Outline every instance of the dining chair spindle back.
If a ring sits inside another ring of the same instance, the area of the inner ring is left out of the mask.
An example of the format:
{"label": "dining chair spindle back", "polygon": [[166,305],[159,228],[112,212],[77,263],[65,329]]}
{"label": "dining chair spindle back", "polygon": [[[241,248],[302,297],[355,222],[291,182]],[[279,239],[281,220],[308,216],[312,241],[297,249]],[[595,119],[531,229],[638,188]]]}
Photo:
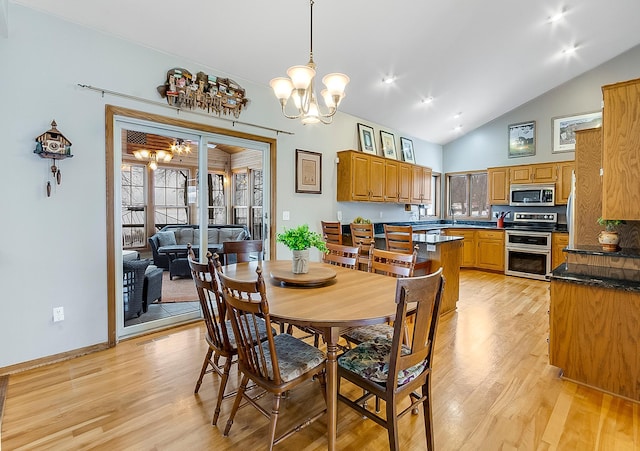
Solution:
{"label": "dining chair spindle back", "polygon": [[332,243],[342,245],[342,224],[338,221],[321,221],[322,231],[324,240],[328,243]]}
{"label": "dining chair spindle back", "polygon": [[[270,324],[270,317],[265,285],[262,274],[262,269],[259,264],[256,270],[257,279],[248,281],[230,278],[221,271],[217,273],[219,277],[227,312],[231,318],[233,330],[237,340],[239,369],[242,375],[242,380],[223,434],[228,435],[241,401],[245,399],[266,417],[270,418],[269,449],[302,428],[324,415],[326,408],[311,414],[300,424],[290,429],[276,438],[276,428],[282,395],[308,379],[317,376],[322,393],[326,397],[325,366],[326,359],[323,352],[299,339],[285,333],[275,335],[271,330],[267,330],[267,340],[256,346],[256,325],[260,320]],[[270,413],[245,392],[249,380],[273,395],[273,401]],[[217,270],[222,268],[217,264]]]}
{"label": "dining chair spindle back", "polygon": [[[418,413],[418,407],[422,403],[424,419],[427,449],[431,451],[435,449],[434,441],[431,397],[431,379],[435,341],[444,284],[441,268],[433,274],[411,278],[398,279],[395,298],[397,305],[393,335],[391,339],[383,338],[363,343],[348,351],[338,358],[338,385],[343,378],[362,388],[366,394],[355,400],[339,392],[338,399],[365,416],[387,429],[388,433],[390,450],[399,450],[399,438],[398,419],[409,412]],[[386,401],[386,416],[382,417],[366,406],[365,402],[373,396]],[[403,339],[407,326],[406,319],[409,304],[415,305],[414,323],[409,343],[403,345]],[[399,404],[409,396],[411,402],[409,406],[400,410]]]}

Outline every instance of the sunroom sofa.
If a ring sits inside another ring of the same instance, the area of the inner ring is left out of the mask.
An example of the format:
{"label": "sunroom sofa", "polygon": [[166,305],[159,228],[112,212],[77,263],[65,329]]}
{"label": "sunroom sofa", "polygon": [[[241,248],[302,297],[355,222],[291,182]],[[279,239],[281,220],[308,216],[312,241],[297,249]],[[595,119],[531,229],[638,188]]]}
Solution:
{"label": "sunroom sofa", "polygon": [[[154,263],[157,266],[170,271],[170,279],[174,276],[189,277],[190,275],[188,264],[186,257],[186,245],[190,243],[195,245],[199,245],[199,226],[194,224],[183,225],[167,225],[154,235],[148,239],[152,251]],[[208,225],[207,236],[207,242],[209,247],[215,246],[222,249],[222,242],[230,240],[238,240],[251,239],[251,236],[246,225],[224,224]],[[170,245],[185,245],[185,252],[173,255],[171,259],[169,255],[157,253],[160,247]]]}

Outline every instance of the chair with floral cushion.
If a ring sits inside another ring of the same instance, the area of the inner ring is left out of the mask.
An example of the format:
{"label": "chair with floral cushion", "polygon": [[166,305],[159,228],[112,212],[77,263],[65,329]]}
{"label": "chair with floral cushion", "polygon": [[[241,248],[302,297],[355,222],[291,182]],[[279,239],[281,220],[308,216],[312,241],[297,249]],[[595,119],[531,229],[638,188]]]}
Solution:
{"label": "chair with floral cushion", "polygon": [[[221,378],[216,406],[211,424],[216,425],[220,412],[223,399],[233,396],[235,392],[224,394],[232,365],[237,357],[237,345],[230,320],[225,320],[225,310],[224,305],[217,281],[213,258],[210,252],[207,253],[207,263],[200,263],[196,261],[193,250],[189,249],[188,260],[194,282],[197,290],[206,329],[205,337],[208,347],[199,377],[195,387],[194,393],[198,393],[205,374],[213,371]],[[258,320],[257,325],[259,340],[266,340],[266,323]],[[222,369],[219,362],[221,357],[225,359]]]}
{"label": "chair with floral cushion", "polygon": [[[270,419],[269,440],[269,449],[282,440],[324,415],[326,408],[310,414],[301,424],[290,429],[276,438],[276,427],[279,414],[280,404],[283,394],[305,381],[315,376],[319,379],[321,392],[326,399],[325,368],[325,356],[323,352],[299,339],[285,333],[275,335],[267,328],[267,340],[256,347],[255,322],[264,320],[269,325],[270,317],[265,285],[260,264],[256,269],[257,279],[248,281],[232,279],[219,270],[218,273],[227,313],[231,318],[232,324],[238,347],[239,369],[242,375],[242,380],[224,432],[224,436],[228,435],[237,411],[244,398],[261,413]],[[250,380],[274,396],[270,412],[257,403],[245,390]]]}
{"label": "chair with floral cushion", "polygon": [[[419,403],[423,405],[427,450],[434,450],[433,418],[431,404],[431,376],[435,341],[444,282],[441,268],[433,274],[397,280],[396,299],[397,308],[392,339],[380,337],[373,341],[364,342],[346,352],[338,358],[338,399],[388,430],[389,444],[390,450],[399,450],[398,419],[410,411],[417,414]],[[364,390],[363,396],[353,399],[339,391],[343,378]],[[365,401],[374,396],[386,402],[386,414],[384,418],[367,408]],[[402,343],[405,333],[408,305],[415,303],[414,323],[409,341],[406,345]],[[399,406],[408,397],[412,403],[400,411]]]}
{"label": "chair with floral cushion", "polygon": [[[398,278],[408,277],[412,277],[416,256],[416,250],[411,254],[394,252],[377,249],[372,245],[370,247],[369,272],[372,272]],[[374,325],[356,327],[345,331],[342,335],[348,342],[358,344],[363,342],[372,340],[378,337],[385,337],[390,339],[393,335],[394,327],[388,324],[378,324]]]}

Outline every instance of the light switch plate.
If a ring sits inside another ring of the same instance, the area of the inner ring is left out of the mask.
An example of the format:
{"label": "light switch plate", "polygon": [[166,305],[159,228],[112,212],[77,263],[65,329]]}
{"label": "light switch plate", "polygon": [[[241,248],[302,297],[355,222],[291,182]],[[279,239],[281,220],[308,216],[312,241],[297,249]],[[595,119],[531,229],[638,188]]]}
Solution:
{"label": "light switch plate", "polygon": [[290,220],[290,212],[288,211],[283,211],[283,214],[282,219],[286,221]]}

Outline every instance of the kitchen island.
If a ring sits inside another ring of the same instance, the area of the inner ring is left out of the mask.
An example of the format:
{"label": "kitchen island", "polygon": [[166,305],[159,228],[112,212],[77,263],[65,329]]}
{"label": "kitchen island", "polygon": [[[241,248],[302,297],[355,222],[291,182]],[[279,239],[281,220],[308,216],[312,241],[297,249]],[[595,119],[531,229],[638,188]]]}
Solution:
{"label": "kitchen island", "polygon": [[629,249],[608,253],[595,246],[583,246],[577,249],[566,249],[567,261],[556,268],[551,276],[549,354],[550,364],[562,369],[563,377],[604,391],[640,402],[640,278],[640,250]]}
{"label": "kitchen island", "polygon": [[[447,236],[423,233],[414,233],[413,238],[414,244],[418,246],[418,257],[430,261],[430,272],[435,271],[442,266],[445,279],[445,286],[441,306],[441,315],[455,310],[459,296],[460,267],[462,259],[463,237],[453,236]],[[384,234],[375,234],[376,248],[385,249],[385,239]]]}

